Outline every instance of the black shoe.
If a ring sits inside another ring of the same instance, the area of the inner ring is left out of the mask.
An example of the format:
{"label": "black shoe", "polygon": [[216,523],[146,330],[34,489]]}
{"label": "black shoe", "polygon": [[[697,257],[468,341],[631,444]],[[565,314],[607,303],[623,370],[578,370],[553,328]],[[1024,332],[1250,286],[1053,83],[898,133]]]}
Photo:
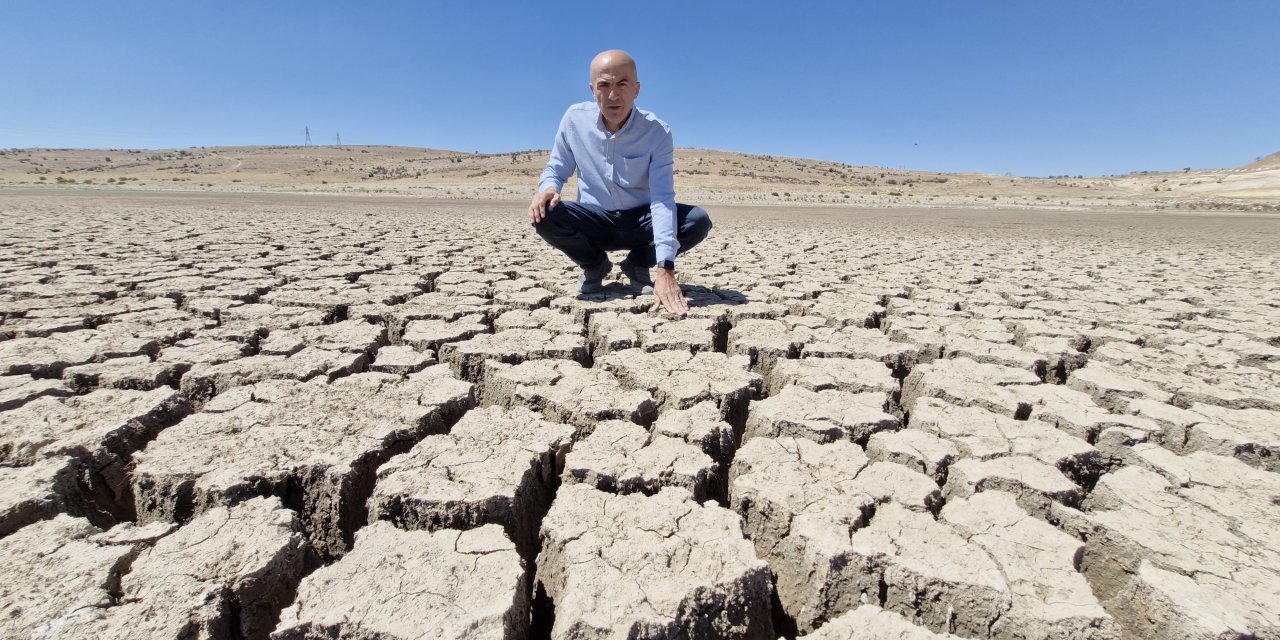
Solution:
{"label": "black shoe", "polygon": [[633,265],[624,259],[618,266],[623,274],[629,281],[629,288],[632,293],[638,295],[645,295],[654,293],[653,282],[650,276],[650,270],[644,267]]}
{"label": "black shoe", "polygon": [[579,291],[584,294],[597,293],[603,290],[603,279],[610,271],[613,265],[606,257],[600,264],[594,267],[584,267],[582,275],[579,282]]}

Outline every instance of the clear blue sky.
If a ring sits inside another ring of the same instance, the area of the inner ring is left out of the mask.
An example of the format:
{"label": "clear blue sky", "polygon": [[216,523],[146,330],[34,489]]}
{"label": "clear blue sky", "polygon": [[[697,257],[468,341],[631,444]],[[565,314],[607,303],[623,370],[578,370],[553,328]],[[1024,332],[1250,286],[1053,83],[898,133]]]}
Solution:
{"label": "clear blue sky", "polygon": [[130,148],[302,143],[305,125],[317,144],[388,144],[488,152],[547,148],[565,106],[589,98],[586,86],[588,61],[599,49],[629,49],[639,62],[641,108],[652,110],[672,126],[677,145],[818,158],[858,164],[945,171],[971,170],[1020,175],[1089,174],[1240,165],[1280,149],[1280,0],[1181,1],[1117,0],[1075,2],[904,0],[875,2],[738,1],[381,2],[1,0],[0,16],[0,148],[32,146]]}

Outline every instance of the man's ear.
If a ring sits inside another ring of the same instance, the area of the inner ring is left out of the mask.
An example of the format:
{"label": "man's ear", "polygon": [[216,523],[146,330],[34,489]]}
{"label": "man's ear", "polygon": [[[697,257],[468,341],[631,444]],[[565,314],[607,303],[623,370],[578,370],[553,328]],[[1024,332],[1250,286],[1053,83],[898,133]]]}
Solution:
{"label": "man's ear", "polygon": [[635,83],[635,94],[638,98],[640,92],[641,86],[638,80]]}

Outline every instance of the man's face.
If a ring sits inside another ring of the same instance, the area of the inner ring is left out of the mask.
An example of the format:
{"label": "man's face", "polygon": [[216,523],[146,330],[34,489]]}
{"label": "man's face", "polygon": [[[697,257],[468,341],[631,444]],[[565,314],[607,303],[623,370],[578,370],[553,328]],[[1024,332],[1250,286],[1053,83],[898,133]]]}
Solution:
{"label": "man's face", "polygon": [[590,88],[599,106],[607,127],[612,131],[616,131],[624,124],[634,105],[640,86],[637,80],[634,65],[626,62],[607,62],[593,69]]}

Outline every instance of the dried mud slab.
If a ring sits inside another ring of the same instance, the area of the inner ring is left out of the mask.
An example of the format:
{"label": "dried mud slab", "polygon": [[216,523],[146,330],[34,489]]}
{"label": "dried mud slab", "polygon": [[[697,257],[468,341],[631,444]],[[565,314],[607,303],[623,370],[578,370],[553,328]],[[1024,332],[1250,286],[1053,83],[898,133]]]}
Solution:
{"label": "dried mud slab", "polygon": [[136,544],[101,544],[92,538],[101,531],[82,518],[61,514],[54,518],[27,526],[16,533],[0,540],[0,556],[6,560],[0,566],[0,636],[11,638],[59,637],[58,631],[68,620],[85,610],[104,609],[113,605],[120,578],[138,552]]}
{"label": "dried mud slab", "polygon": [[311,347],[307,347],[290,355],[256,355],[217,364],[196,365],[181,378],[181,390],[194,399],[204,400],[237,386],[248,385],[270,380],[308,381],[317,378],[329,380],[362,371],[368,363],[368,356],[360,352],[347,352]]}
{"label": "dried mud slab", "polygon": [[1214,405],[1194,404],[1189,407],[1190,412],[1202,418],[1182,429],[1174,430],[1168,437],[1171,447],[1181,451],[1200,451],[1234,457],[1251,466],[1280,474],[1280,412],[1261,409],[1231,409]]}
{"label": "dried mud slab", "polygon": [[1120,626],[1096,599],[1078,566],[1085,550],[1085,543],[1022,511],[1011,494],[991,490],[968,498],[949,501],[940,514],[940,520],[953,526],[969,543],[983,549],[998,566],[1011,594],[1010,607],[991,628],[990,637],[1045,638],[1121,638]]}
{"label": "dried mud slab", "polygon": [[28,374],[43,378],[58,377],[65,368],[114,358],[153,354],[159,349],[159,342],[154,339],[115,334],[94,330],[83,330],[56,334],[40,338],[17,338],[0,341],[0,374],[9,375]]}
{"label": "dried mud slab", "polygon": [[870,604],[864,604],[838,617],[824,625],[814,632],[800,637],[806,640],[958,640],[962,637],[946,633],[936,633],[913,623],[901,615]]}
{"label": "dried mud slab", "polygon": [[214,398],[204,410],[167,429],[137,457],[133,480],[138,516],[143,521],[182,521],[216,506],[234,504],[258,495],[277,495],[301,513],[304,531],[323,557],[338,557],[348,548],[353,532],[366,521],[365,501],[371,491],[376,467],[430,433],[441,433],[474,403],[471,385],[452,379],[436,368],[405,378],[383,374],[358,374],[327,384],[320,382],[269,381],[235,389]]}
{"label": "dried mud slab", "polygon": [[595,313],[588,320],[587,339],[595,358],[611,352],[634,348],[646,351],[655,351],[672,349],[695,352],[715,350],[719,322],[715,319],[691,317],[682,319],[674,319],[658,315],[631,313]]}
{"label": "dried mud slab", "polygon": [[659,638],[709,637],[774,639],[769,606],[771,591],[769,569],[744,538],[736,515],[718,506],[697,504],[684,489],[666,488],[653,496],[609,494],[577,483],[563,486],[542,525],[542,552],[538,559],[536,582],[555,605],[552,638],[602,637]]}
{"label": "dried mud slab", "polygon": [[[89,517],[95,524],[106,525],[133,518],[134,512],[126,470],[135,454],[162,430],[188,413],[189,405],[182,395],[168,387],[150,391],[98,390],[85,395],[62,398],[44,397],[0,414],[0,466],[22,468],[40,465],[44,470],[28,476],[26,480],[59,478],[47,484],[38,480],[39,493],[50,492],[57,496],[57,504],[75,515]],[[65,482],[69,472],[75,479],[74,483]],[[56,466],[68,471],[51,471]]]}
{"label": "dried mud slab", "polygon": [[666,409],[652,426],[652,434],[677,438],[695,446],[712,458],[723,469],[728,469],[737,446],[737,440],[732,426],[724,420],[718,407],[711,401],[704,401],[685,409]]}
{"label": "dried mud slab", "polygon": [[1034,385],[1042,383],[1040,378],[1031,372],[998,364],[978,362],[971,359],[958,357],[933,362],[914,367],[903,383],[901,402],[904,409],[910,412],[921,398],[935,398],[960,406],[975,406],[1011,417],[1026,417],[1029,413],[1029,407],[1023,407],[1013,388],[1022,385]]}
{"label": "dried mud slab", "polygon": [[53,517],[61,512],[73,510],[67,507],[67,497],[78,496],[80,491],[77,482],[76,465],[72,459],[51,456],[26,466],[0,466],[0,537],[4,537],[31,523]]}
{"label": "dried mud slab", "polygon": [[359,320],[350,320],[337,323],[274,331],[260,341],[259,353],[263,355],[292,355],[308,347],[342,352],[370,354],[377,350],[378,346],[386,342],[386,331],[384,327]]}
{"label": "dried mud slab", "polygon": [[376,359],[369,365],[372,372],[405,375],[417,372],[437,363],[433,352],[429,351],[423,352],[409,346],[386,346],[378,349]]}
{"label": "dried mud slab", "polygon": [[163,362],[153,362],[148,356],[135,356],[124,358],[115,358],[99,363],[93,363],[69,367],[63,370],[62,377],[75,389],[80,392],[87,392],[96,388],[151,390],[177,382],[177,367]]}
{"label": "dried mud slab", "polygon": [[930,433],[955,444],[962,457],[976,463],[1009,456],[1025,456],[1071,476],[1075,482],[1098,476],[1105,465],[1099,452],[1085,441],[1071,436],[1042,421],[1036,420],[1016,420],[975,407],[962,407],[931,398],[927,398],[916,403],[910,418],[910,427]]}
{"label": "dried mud slab", "polygon": [[482,315],[476,314],[453,320],[429,319],[415,320],[408,322],[403,329],[402,342],[420,351],[438,351],[442,344],[466,340],[490,331]]}
{"label": "dried mud slab", "polygon": [[6,411],[20,406],[35,399],[43,397],[64,397],[73,395],[76,391],[60,380],[38,379],[28,375],[6,375],[0,377],[0,411]]}
{"label": "dried mud slab", "polygon": [[743,519],[745,532],[777,577],[777,592],[784,608],[802,630],[812,630],[831,617],[857,606],[863,596],[861,590],[848,591],[849,532],[865,526],[879,505],[891,502],[915,511],[930,513],[942,503],[937,485],[928,477],[891,462],[870,462],[857,445],[843,440],[822,445],[803,438],[757,438],[748,440],[736,455],[730,475],[730,503]]}
{"label": "dried mud slab", "polygon": [[736,427],[745,423],[748,400],[758,394],[762,381],[761,376],[748,372],[749,360],[744,356],[727,356],[721,353],[705,352],[693,353],[675,350],[647,352],[636,349],[629,349],[608,354],[595,365],[613,373],[628,387],[649,392],[658,403],[661,411],[672,409],[685,409],[708,399],[719,407],[723,418]]}
{"label": "dried mud slab", "polygon": [[723,498],[721,467],[705,453],[685,440],[651,432],[642,426],[629,422],[613,420],[599,423],[589,435],[577,442],[566,456],[562,478],[565,483],[582,483],[610,493],[655,495],[663,486],[679,487],[689,492],[696,501],[703,502],[713,497]]}
{"label": "dried mud slab", "polygon": [[832,389],[815,392],[799,386],[788,386],[776,395],[750,405],[743,440],[759,437],[799,437],[821,442],[831,442],[842,440],[865,442],[870,435],[879,431],[894,430],[900,427],[899,419],[885,411],[890,400],[889,396],[882,392],[850,393]]}
{"label": "dried mud slab", "polygon": [[488,525],[473,530],[405,531],[385,522],[375,522],[357,532],[354,548],[340,560],[309,575],[300,583],[294,603],[282,612],[279,625],[271,636],[272,640],[299,640],[319,637],[358,640],[470,639],[474,638],[517,639],[528,637],[529,588],[526,571],[513,543],[505,537],[500,526]]}
{"label": "dried mud slab", "polygon": [[1280,500],[1280,478],[1275,474],[1259,470],[1231,458],[1198,452],[1183,457],[1151,444],[1138,446],[1141,463],[1103,475],[1090,498],[1090,509],[1083,515],[1089,542],[1083,565],[1095,593],[1131,635],[1156,638],[1197,637],[1270,637],[1280,633],[1280,616],[1273,605],[1280,596],[1280,524],[1274,507]]}
{"label": "dried mud slab", "polygon": [[[215,638],[267,638],[303,573],[307,546],[295,513],[282,507],[276,498],[257,498],[230,508],[218,507],[207,512],[149,546],[141,546],[119,582],[119,593],[108,606],[81,608],[49,625],[47,637],[136,639],[200,637]],[[135,532],[126,525],[96,537],[127,540],[147,533],[146,529]]]}
{"label": "dried mud slab", "polygon": [[508,364],[518,364],[527,360],[540,359],[563,359],[586,362],[587,350],[584,339],[581,335],[569,333],[556,333],[540,328],[536,329],[511,329],[492,334],[479,335],[467,340],[442,344],[439,353],[439,360],[451,366],[456,377],[478,383],[482,381],[485,360],[493,360]]}
{"label": "dried mud slab", "polygon": [[900,387],[899,382],[892,377],[892,371],[881,362],[863,359],[851,359],[806,358],[777,361],[765,377],[764,392],[771,397],[790,384],[814,391],[822,391],[830,389],[852,393],[881,393],[896,400]]}
{"label": "dried mud slab", "polygon": [[406,453],[392,458],[377,470],[377,480],[370,501],[370,522],[385,520],[407,530],[473,529],[488,524],[500,524],[526,557],[535,555],[539,522],[549,507],[559,476],[566,464],[565,457],[573,443],[574,427],[548,422],[524,408],[505,409],[489,407],[468,411],[447,434],[429,435]]}
{"label": "dried mud slab", "polygon": [[610,371],[597,368],[587,368],[574,361],[556,360],[531,360],[515,365],[487,362],[482,401],[508,407],[521,406],[540,412],[549,420],[575,425],[585,435],[603,420],[627,420],[640,424],[651,424],[657,415],[657,406],[647,391],[625,389]]}

